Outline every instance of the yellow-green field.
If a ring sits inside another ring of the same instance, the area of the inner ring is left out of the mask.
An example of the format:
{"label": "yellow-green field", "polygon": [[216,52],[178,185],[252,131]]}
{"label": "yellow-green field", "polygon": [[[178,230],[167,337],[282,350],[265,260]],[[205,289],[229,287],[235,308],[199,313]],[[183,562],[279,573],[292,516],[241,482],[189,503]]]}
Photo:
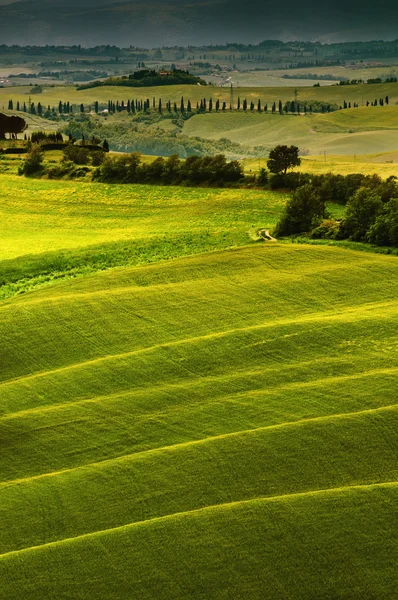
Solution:
{"label": "yellow-green field", "polygon": [[397,561],[398,439],[398,258],[336,247],[250,241],[251,232],[257,227],[273,227],[287,198],[280,194],[250,190],[214,190],[33,180],[0,175],[0,298],[0,406],[0,600],[102,600],[172,600],[395,598]]}
{"label": "yellow-green field", "polygon": [[398,106],[385,106],[383,107],[369,107],[348,109],[327,114],[289,115],[248,113],[203,114],[195,116],[185,122],[183,131],[186,135],[214,140],[226,138],[239,143],[254,146],[264,146],[271,148],[278,144],[294,144],[311,155],[316,155],[321,153],[346,155],[390,152],[398,149],[397,125],[398,121]]}
{"label": "yellow-green field", "polygon": [[[345,175],[353,173],[362,173],[366,175],[376,174],[385,179],[391,176],[398,176],[398,151],[385,153],[364,155],[331,155],[327,154],[315,156],[307,156],[301,157],[301,166],[295,169],[296,171],[310,173],[320,174],[331,173]],[[254,173],[258,172],[260,168],[267,168],[267,158],[259,159],[245,159],[242,161],[246,173]]]}
{"label": "yellow-green field", "polygon": [[[187,100],[198,101],[202,98],[220,99],[229,103],[231,91],[230,87],[187,85],[175,85],[140,88],[113,86],[105,86],[78,91],[75,86],[52,86],[44,87],[43,93],[32,95],[32,101],[40,102],[44,105],[58,106],[59,101],[72,103],[78,105],[82,103],[87,105],[92,104],[96,101],[104,102],[131,99],[162,98],[164,104],[167,100],[180,102],[182,95]],[[300,87],[298,96],[298,100],[317,100],[329,103],[343,104],[344,100],[351,103],[356,102],[360,105],[368,100],[370,102],[388,95],[392,104],[398,101],[398,82],[389,84],[382,84],[343,86]],[[245,98],[249,101],[257,102],[259,98],[264,102],[290,101],[294,99],[293,89],[285,86],[279,87],[253,87],[235,87],[233,91],[235,106],[238,98]],[[26,102],[30,95],[31,86],[17,86],[6,88],[0,88],[0,108],[7,108],[9,98],[15,101]]]}

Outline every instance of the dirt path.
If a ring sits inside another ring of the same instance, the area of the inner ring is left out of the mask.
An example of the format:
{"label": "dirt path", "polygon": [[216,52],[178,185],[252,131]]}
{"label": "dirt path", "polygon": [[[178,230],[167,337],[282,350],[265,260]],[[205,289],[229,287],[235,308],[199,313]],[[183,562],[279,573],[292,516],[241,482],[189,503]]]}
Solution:
{"label": "dirt path", "polygon": [[277,239],[271,236],[268,229],[259,229],[257,232],[258,235],[266,241],[278,242],[277,241]]}

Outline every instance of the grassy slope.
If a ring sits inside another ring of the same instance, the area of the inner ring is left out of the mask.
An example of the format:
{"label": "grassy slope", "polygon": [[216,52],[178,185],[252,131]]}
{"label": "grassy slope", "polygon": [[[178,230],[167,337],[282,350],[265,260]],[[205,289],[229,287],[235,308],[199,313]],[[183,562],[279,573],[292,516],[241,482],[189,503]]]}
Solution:
{"label": "grassy slope", "polygon": [[249,143],[253,146],[262,145],[270,147],[280,143],[296,145],[314,155],[326,152],[330,154],[362,154],[397,150],[397,124],[398,108],[394,106],[349,109],[325,115],[317,114],[304,116],[271,114],[232,113],[197,115],[185,123],[183,131],[188,135],[214,139],[226,138],[239,143]]}
{"label": "grassy slope", "polygon": [[261,190],[243,190],[197,189],[139,185],[135,186],[94,184],[64,181],[30,180],[21,177],[1,176],[0,183],[2,210],[0,253],[1,259],[9,259],[28,254],[38,254],[54,250],[79,248],[102,243],[131,240],[148,242],[168,236],[181,237],[185,235],[207,235],[214,236],[226,234],[236,235],[237,240],[248,241],[246,231],[253,226],[273,226],[285,201],[284,195]]}
{"label": "grassy slope", "polygon": [[[301,166],[294,169],[303,172],[321,174],[330,172],[344,175],[352,173],[362,173],[366,175],[377,174],[381,177],[386,179],[392,175],[398,177],[398,151],[382,153],[359,155],[354,154],[350,155],[329,155],[307,156],[301,157]],[[250,173],[255,173],[261,168],[267,168],[267,158],[255,159],[247,158],[243,160],[245,172]]]}
{"label": "grassy slope", "polygon": [[1,598],[131,598],[227,598],[327,598],[392,597],[396,556],[397,407],[396,399],[398,363],[397,328],[397,262],[393,257],[357,253],[335,248],[273,245],[241,248],[135,268],[118,269],[40,290],[5,302],[0,306],[1,364],[1,419],[0,552]]}
{"label": "grassy slope", "polygon": [[2,199],[2,217],[0,227],[0,298],[5,298],[38,286],[51,284],[61,277],[73,277],[116,266],[141,264],[223,248],[246,245],[256,227],[273,227],[287,198],[283,194],[257,190],[229,190],[92,184],[80,182],[33,180],[3,175],[0,179],[0,192]]}
{"label": "grassy slope", "polygon": [[[33,96],[35,101],[41,101],[43,105],[57,106],[59,101],[68,101],[75,104],[91,104],[96,101],[107,102],[109,98],[115,101],[130,98],[143,99],[161,97],[164,102],[168,100],[179,102],[182,96],[195,102],[205,97],[229,102],[230,96],[230,87],[196,86],[184,86],[161,86],[149,88],[107,87],[106,86],[79,91],[74,86],[66,86],[46,87],[42,94]],[[362,100],[370,102],[389,95],[391,103],[398,101],[398,83],[385,84],[345,86],[303,87],[299,89],[299,100],[318,100],[332,103],[343,104],[344,100],[361,104]],[[293,89],[284,86],[282,87],[240,87],[234,89],[234,99],[235,105],[238,97],[256,102],[259,98],[264,102],[271,103],[280,99],[285,101],[294,99]],[[15,87],[0,89],[0,107],[6,107],[9,98],[22,102],[27,101],[30,93],[30,86]]]}

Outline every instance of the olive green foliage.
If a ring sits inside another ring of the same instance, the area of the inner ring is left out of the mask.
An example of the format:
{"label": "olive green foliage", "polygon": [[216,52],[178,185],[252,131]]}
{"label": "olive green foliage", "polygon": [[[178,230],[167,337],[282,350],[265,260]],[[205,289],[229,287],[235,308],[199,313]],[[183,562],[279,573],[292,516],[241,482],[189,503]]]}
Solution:
{"label": "olive green foliage", "polygon": [[368,235],[369,241],[379,245],[394,246],[398,247],[398,198],[392,198],[389,202],[383,205],[383,209],[378,215],[372,226],[370,227]]}
{"label": "olive green foliage", "polygon": [[278,145],[270,151],[267,165],[271,173],[282,173],[286,174],[288,169],[300,165],[301,161],[299,157],[299,147],[292,145],[289,147],[285,145]]}
{"label": "olive green foliage", "polygon": [[291,198],[287,202],[284,211],[275,231],[275,236],[291,235],[304,232],[309,232],[314,226],[318,225],[324,213],[324,208],[319,194],[311,185],[307,184],[299,188],[293,193]]}
{"label": "olive green foliage", "polygon": [[86,165],[91,164],[95,166],[99,166],[104,161],[105,152],[101,150],[92,150],[82,145],[69,144],[63,151],[64,156],[65,160],[69,160],[77,165]]}
{"label": "olive green foliage", "polygon": [[30,149],[25,158],[21,167],[20,168],[19,173],[26,176],[35,175],[41,172],[43,167],[44,154],[39,144],[33,144]]}
{"label": "olive green foliage", "polygon": [[344,222],[344,230],[353,240],[358,241],[366,239],[368,231],[382,210],[383,204],[380,196],[374,191],[363,187],[358,189],[348,202],[346,212],[346,216]]}
{"label": "olive green foliage", "polygon": [[119,156],[107,156],[104,160],[102,165],[93,176],[97,181],[108,183],[148,183],[198,186],[202,185],[236,185],[243,177],[243,168],[238,161],[227,162],[225,155],[216,155],[212,157],[204,157],[192,156],[183,161],[175,154],[166,159],[160,157],[149,163],[142,163],[140,154],[133,153]]}
{"label": "olive green foliage", "polygon": [[[271,178],[270,185],[272,190],[276,179],[279,187],[289,182],[297,186],[292,198],[288,203],[275,231],[277,235],[291,235],[311,232],[311,238],[320,239],[349,239],[355,241],[371,242],[381,246],[398,246],[398,213],[397,206],[398,188],[394,177],[383,182],[378,176],[364,176],[357,174],[348,176],[296,174],[276,175]],[[342,203],[347,202],[345,213],[340,221],[325,219],[325,205],[332,200]]]}

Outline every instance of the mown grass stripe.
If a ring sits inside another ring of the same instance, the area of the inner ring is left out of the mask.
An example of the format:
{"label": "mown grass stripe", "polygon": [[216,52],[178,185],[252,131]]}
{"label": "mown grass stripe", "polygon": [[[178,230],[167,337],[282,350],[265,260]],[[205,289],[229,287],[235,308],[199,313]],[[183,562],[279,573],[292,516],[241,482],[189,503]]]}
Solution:
{"label": "mown grass stripe", "polygon": [[142,457],[151,455],[177,451],[188,447],[205,445],[212,442],[264,432],[305,426],[306,424],[317,423],[325,423],[335,420],[356,418],[372,414],[377,414],[398,411],[398,404],[391,405],[347,413],[341,413],[330,415],[315,417],[280,423],[273,425],[257,427],[214,436],[209,436],[201,439],[188,441],[161,447],[154,448],[99,461],[78,466],[78,467],[45,473],[28,477],[0,482],[0,489],[15,485],[19,485],[24,483],[61,475],[65,473],[69,473],[112,464],[117,464],[126,460],[134,460]]}
{"label": "mown grass stripe", "polygon": [[120,353],[102,356],[51,370],[43,371],[7,380],[0,383],[0,388],[20,382],[24,382],[69,370],[78,369],[89,365],[98,364],[108,361],[150,352],[155,350],[184,345],[215,339],[219,339],[240,333],[259,330],[269,330],[288,325],[303,325],[307,323],[332,323],[338,321],[351,322],[372,319],[375,315],[374,311],[382,309],[391,309],[389,313],[382,312],[377,314],[377,318],[385,320],[390,318],[398,312],[398,304],[394,301],[385,302],[381,301],[363,305],[343,308],[338,311],[313,313],[291,319],[278,319],[268,322],[230,329],[225,331],[213,332],[198,336],[175,340]]}
{"label": "mown grass stripe", "polygon": [[46,548],[55,548],[61,545],[89,539],[119,531],[125,531],[137,527],[144,527],[157,522],[166,521],[171,519],[182,518],[189,515],[198,515],[230,508],[241,506],[246,506],[252,503],[269,502],[274,502],[297,499],[303,497],[328,495],[329,494],[337,494],[355,491],[393,488],[398,485],[398,481],[387,481],[387,482],[364,484],[359,484],[327,489],[319,489],[282,495],[257,497],[246,500],[236,501],[208,506],[197,509],[170,514],[141,521],[135,522],[112,528],[92,532],[39,545],[11,551],[0,555],[0,560],[2,560],[28,552],[32,552]]}
{"label": "mown grass stripe", "polygon": [[[198,381],[203,381],[203,376],[198,376],[195,380],[191,380],[181,383],[172,383],[165,385],[150,386],[144,389],[136,389],[123,392],[73,401],[53,404],[49,406],[37,407],[19,411],[0,416],[0,422],[35,414],[50,413],[65,407],[77,407],[130,397],[139,396],[143,394],[148,395],[156,391],[170,392],[179,389],[188,390],[198,385]],[[283,390],[310,389],[314,387],[324,387],[331,384],[352,380],[357,380],[380,375],[391,375],[398,374],[398,367],[389,367],[369,370],[364,372],[328,376],[308,381],[297,381],[281,385],[272,386],[265,389],[259,389],[238,391],[233,394],[227,394],[226,397],[238,397],[252,395],[271,395]],[[248,376],[253,376],[275,371],[275,368],[265,367],[261,368],[235,372],[231,374],[207,376],[205,379],[207,383],[218,382],[226,379],[231,380]],[[306,361],[302,363],[295,363],[295,366],[314,364],[315,361]],[[289,364],[282,367],[286,369],[292,368]]]}

